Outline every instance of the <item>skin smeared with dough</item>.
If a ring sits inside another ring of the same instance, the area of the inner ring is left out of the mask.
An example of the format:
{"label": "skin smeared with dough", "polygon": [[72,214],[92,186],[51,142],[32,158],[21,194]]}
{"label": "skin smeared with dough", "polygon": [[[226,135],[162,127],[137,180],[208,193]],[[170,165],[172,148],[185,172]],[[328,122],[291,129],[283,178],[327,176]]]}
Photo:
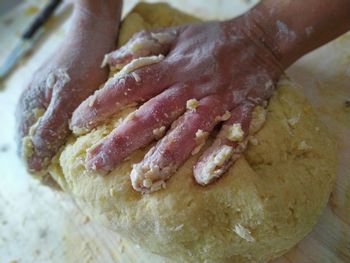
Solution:
{"label": "skin smeared with dough", "polygon": [[[155,144],[132,152],[104,177],[97,176],[95,172],[86,169],[84,160],[88,151],[103,139],[109,136],[113,129],[125,126],[125,119],[142,118],[135,106],[126,108],[112,118],[85,135],[74,137],[70,137],[62,153],[58,154],[49,168],[51,174],[65,191],[71,193],[79,206],[90,217],[151,252],[172,258],[176,262],[202,262],[215,263],[238,262],[242,263],[255,262],[265,262],[284,253],[292,247],[311,230],[328,199],[335,177],[336,164],[335,147],[324,126],[318,119],[304,97],[300,95],[295,85],[288,80],[281,80],[277,86],[277,90],[266,107],[268,115],[264,114],[264,107],[254,108],[249,128],[254,137],[248,139],[247,149],[219,179],[205,188],[197,184],[193,177],[193,167],[202,153],[208,151],[215,138],[209,136],[207,142],[200,151],[190,156],[167,182],[164,190],[160,190],[152,194],[142,194],[133,190],[130,181],[131,166],[140,162]],[[132,35],[132,30],[152,29],[151,23],[156,16],[157,26],[175,26],[182,21],[188,22],[188,17],[162,4],[152,5],[143,3],[137,6],[133,12],[125,19],[121,29],[121,39],[125,40]],[[153,122],[154,126],[146,133],[154,136],[166,131],[165,124]],[[182,106],[181,112],[186,111],[186,101],[193,99],[193,95],[185,92],[181,96]],[[224,111],[214,118],[218,120],[228,121],[235,112]],[[194,138],[201,137],[205,131],[199,133],[197,128],[194,132]],[[151,105],[163,108],[157,101],[153,101]],[[241,129],[245,130],[245,124],[241,122]],[[194,146],[202,142],[194,140]],[[195,112],[199,107],[189,110]],[[145,186],[150,185],[146,179]],[[176,88],[171,92],[179,92]]]}
{"label": "skin smeared with dough", "polygon": [[[124,85],[131,82],[136,84],[133,89],[139,89],[143,92],[147,93],[146,87],[140,87],[142,78],[134,71],[138,69],[161,62],[165,58],[161,54],[157,56],[137,57],[125,65],[123,65],[121,70],[119,71],[103,85],[103,88],[112,89],[119,85]],[[74,114],[70,125],[72,130],[76,134],[83,134],[88,132],[91,128],[101,124],[105,117],[103,113],[98,117],[97,117],[100,112],[96,110],[91,111],[89,115],[82,114],[79,109],[82,108],[87,108],[94,109],[100,105],[101,105],[101,101],[96,98],[102,90],[98,90],[81,104]],[[132,89],[126,87],[124,88],[119,88],[116,92],[120,97],[119,102],[114,103],[113,111],[123,110],[122,109],[135,103],[135,95]],[[111,109],[106,101],[102,103]],[[81,122],[85,124],[77,126],[77,124]],[[142,98],[137,99],[142,101]]]}
{"label": "skin smeared with dough", "polygon": [[[113,50],[119,26],[118,20],[121,12],[122,1],[116,0],[97,1],[91,0],[75,0],[71,23],[64,40],[57,51],[37,70],[27,88],[23,90],[17,106],[16,114],[17,128],[17,140],[20,152],[26,164],[28,171],[45,176],[47,167],[53,157],[65,142],[70,133],[69,126],[69,120],[73,112],[78,106],[83,101],[108,79],[108,70],[100,68],[100,63],[103,59],[104,54]],[[41,112],[40,117],[35,113]]]}
{"label": "skin smeared with dough", "polygon": [[207,185],[220,177],[233,162],[237,160],[246,148],[249,137],[253,136],[256,132],[262,128],[266,117],[266,110],[260,106],[256,106],[251,112],[252,105],[246,105],[233,112],[231,116],[223,127],[213,143],[202,155],[199,159],[194,168],[194,176],[197,182],[202,185]]}
{"label": "skin smeared with dough", "polygon": [[173,40],[175,39],[176,35],[176,31],[162,33],[144,32],[137,33],[130,41],[132,44],[129,46],[125,46],[104,56],[104,59],[102,63],[102,67],[109,65],[112,71],[118,70],[122,68],[131,61],[143,57],[148,57],[154,54],[162,54],[167,53]]}

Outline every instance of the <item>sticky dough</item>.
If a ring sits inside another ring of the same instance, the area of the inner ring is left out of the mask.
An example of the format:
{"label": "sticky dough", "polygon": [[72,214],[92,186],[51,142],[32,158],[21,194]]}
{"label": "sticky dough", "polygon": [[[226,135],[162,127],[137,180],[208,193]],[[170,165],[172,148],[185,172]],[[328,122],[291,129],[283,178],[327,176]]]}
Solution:
{"label": "sticky dough", "polygon": [[[279,82],[277,90],[269,103],[267,119],[263,128],[254,136],[254,144],[250,143],[246,151],[221,179],[205,188],[196,184],[193,178],[192,167],[200,153],[193,154],[167,183],[166,188],[152,194],[143,195],[132,189],[129,176],[133,164],[139,162],[149,148],[137,151],[105,177],[86,171],[84,165],[86,150],[105,136],[129,114],[134,108],[125,109],[112,121],[83,136],[70,138],[62,152],[55,157],[49,169],[50,173],[64,190],[72,194],[80,207],[89,217],[98,221],[149,251],[171,258],[176,262],[262,262],[276,257],[284,253],[310,232],[327,201],[335,178],[335,147],[325,128],[315,115],[309,104],[291,81],[284,79]],[[164,4],[153,5],[141,3],[125,19],[121,29],[120,44],[125,42],[135,31],[162,26],[171,26],[198,20],[170,8]],[[293,125],[288,121],[296,119]]]}

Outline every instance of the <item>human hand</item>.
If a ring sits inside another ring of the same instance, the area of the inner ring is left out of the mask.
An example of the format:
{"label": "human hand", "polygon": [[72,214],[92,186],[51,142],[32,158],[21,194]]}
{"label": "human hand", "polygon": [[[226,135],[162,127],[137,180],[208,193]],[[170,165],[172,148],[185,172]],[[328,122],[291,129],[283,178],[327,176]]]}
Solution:
{"label": "human hand", "polygon": [[108,80],[104,86],[79,106],[72,115],[71,128],[76,133],[84,133],[104,122],[127,105],[144,102],[137,110],[100,142],[88,150],[86,162],[87,168],[102,173],[108,172],[135,150],[145,146],[155,140],[160,140],[146,155],[142,161],[134,166],[131,175],[133,187],[140,191],[156,191],[168,177],[192,154],[196,154],[207,140],[208,136],[218,124],[223,125],[211,147],[204,151],[194,168],[194,174],[198,183],[205,185],[211,182],[223,174],[245,148],[254,107],[258,105],[263,106],[272,94],[276,82],[282,71],[273,50],[254,36],[263,32],[251,32],[247,29],[246,20],[242,17],[227,22],[212,22],[188,25],[158,31],[154,33],[142,32],[135,35],[125,46],[106,56],[105,62],[113,68],[119,68],[127,64],[121,71]]}
{"label": "human hand", "polygon": [[40,171],[48,165],[51,159],[65,142],[67,136],[70,132],[68,122],[74,109],[107,79],[108,71],[100,67],[104,54],[112,50],[115,42],[121,6],[121,2],[113,7],[113,11],[104,12],[103,7],[93,2],[84,0],[75,4],[71,27],[63,42],[58,49],[52,56],[35,74],[30,84],[22,93],[17,109],[17,122],[18,142],[29,171]]}

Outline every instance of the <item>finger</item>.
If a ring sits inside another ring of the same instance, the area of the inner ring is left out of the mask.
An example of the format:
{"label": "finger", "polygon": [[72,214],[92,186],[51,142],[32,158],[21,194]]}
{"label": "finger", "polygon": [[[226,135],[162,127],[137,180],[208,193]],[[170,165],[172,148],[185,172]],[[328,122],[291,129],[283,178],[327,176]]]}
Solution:
{"label": "finger", "polygon": [[35,171],[39,171],[47,167],[53,156],[57,153],[59,149],[65,142],[66,138],[70,132],[68,123],[73,111],[95,88],[100,83],[104,81],[106,71],[100,70],[93,70],[92,81],[84,83],[84,89],[77,88],[82,82],[81,77],[74,72],[69,73],[64,69],[52,70],[46,79],[49,80],[52,75],[54,81],[47,81],[50,85],[45,85],[45,93],[50,95],[50,103],[43,115],[31,127],[28,135],[25,139],[24,147],[27,147],[24,152],[23,156],[27,163],[28,169]]}
{"label": "finger", "polygon": [[31,126],[25,145],[31,148],[28,155],[28,149],[26,152],[27,156],[24,157],[27,163],[28,169],[35,171],[39,171],[48,165],[50,160],[56,153],[64,142],[69,132],[68,125],[68,121],[73,110],[91,88],[87,86],[85,91],[78,94],[73,87],[77,85],[69,76],[65,70],[57,70],[50,73],[47,78],[48,80],[52,77],[52,81],[47,81],[48,84],[45,87],[45,92],[50,94],[50,103],[43,115]]}
{"label": "finger", "polygon": [[186,102],[192,98],[192,88],[181,85],[177,85],[167,90],[145,103],[137,110],[133,113],[119,126],[108,136],[87,152],[86,165],[88,169],[96,170],[102,172],[107,172],[113,169],[117,164],[123,160],[134,151],[145,146],[154,140],[161,138],[165,133],[168,128],[186,109]]}
{"label": "finger", "polygon": [[33,127],[30,136],[32,147],[32,152],[30,156],[27,156],[27,165],[30,170],[39,171],[41,170],[49,164],[49,162],[63,144],[69,132],[68,122],[70,115],[74,108],[74,104],[69,102],[69,100],[61,97],[60,99],[53,98],[45,113]]}
{"label": "finger", "polygon": [[73,113],[70,127],[74,133],[79,134],[85,133],[102,123],[111,116],[119,111],[124,107],[134,103],[138,103],[149,99],[159,94],[160,92],[171,84],[169,74],[165,74],[169,67],[166,62],[162,62],[158,59],[151,65],[140,68],[128,73],[117,74],[106,82],[103,88],[97,91],[82,103],[79,106]]}
{"label": "finger", "polygon": [[51,100],[53,88],[54,87],[58,77],[51,71],[49,67],[43,70],[45,71],[40,70],[35,74],[31,83],[22,93],[16,108],[16,133],[18,145],[18,154],[27,159],[26,156],[30,147],[28,148],[28,143],[31,144],[27,137],[32,133],[33,128],[39,119],[45,112]]}
{"label": "finger", "polygon": [[245,149],[247,144],[247,138],[261,128],[265,120],[266,112],[262,107],[258,106],[259,116],[255,116],[258,111],[254,109],[254,121],[252,121],[252,114],[253,104],[245,102],[234,109],[231,113],[231,117],[224,124],[212,145],[203,153],[195,165],[193,170],[195,179],[200,185],[206,185],[212,182],[218,178],[232,165],[234,161],[238,159],[241,154]]}
{"label": "finger", "polygon": [[158,32],[149,32],[143,31],[135,34],[125,45],[118,49],[106,55],[102,63],[102,67],[108,64],[112,70],[115,69],[121,69],[125,65],[135,59],[142,57],[146,57],[160,54],[165,55],[167,54],[171,46],[177,35],[176,29],[167,29],[165,30],[161,30]]}
{"label": "finger", "polygon": [[150,150],[142,161],[134,166],[130,175],[133,186],[135,190],[145,192],[150,192],[158,190],[171,175],[191,154],[191,152],[196,151],[196,147],[200,147],[204,145],[208,135],[219,121],[217,117],[223,115],[227,108],[227,104],[224,96],[213,95],[204,98],[200,100],[198,107],[193,110],[187,111],[176,123],[176,127],[165,136],[154,148]]}
{"label": "finger", "polygon": [[19,141],[20,142],[22,137],[26,136],[28,133],[30,128],[37,120],[43,113],[47,107],[51,98],[51,90],[54,83],[55,79],[54,75],[50,74],[47,79],[42,79],[36,74],[33,79],[30,85],[23,91],[21,95],[16,109],[17,133]]}

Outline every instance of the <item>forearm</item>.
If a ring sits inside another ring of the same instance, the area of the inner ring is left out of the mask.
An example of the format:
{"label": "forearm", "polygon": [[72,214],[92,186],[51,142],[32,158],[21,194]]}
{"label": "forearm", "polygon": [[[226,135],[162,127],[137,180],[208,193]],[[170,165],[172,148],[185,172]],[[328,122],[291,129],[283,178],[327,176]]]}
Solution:
{"label": "forearm", "polygon": [[[102,1],[90,0],[74,0],[74,9],[72,17],[71,27],[69,29],[67,38],[76,41],[76,42],[83,41],[87,34],[88,33],[94,32],[94,34],[90,35],[89,38],[94,37],[97,41],[101,42],[101,40],[105,38],[116,39],[117,37],[123,2],[123,0],[106,0]],[[110,41],[102,41],[106,44]]]}
{"label": "forearm", "polygon": [[350,0],[282,0],[264,0],[245,15],[248,22],[254,32],[263,32],[258,34],[262,41],[266,41],[276,55],[284,70],[299,58],[308,52],[332,40],[341,35],[350,29]]}
{"label": "forearm", "polygon": [[75,3],[75,9],[84,10],[84,11],[101,18],[106,19],[112,19],[110,20],[120,19],[121,12],[123,3],[123,0],[101,0],[103,1],[97,0],[76,0]]}

